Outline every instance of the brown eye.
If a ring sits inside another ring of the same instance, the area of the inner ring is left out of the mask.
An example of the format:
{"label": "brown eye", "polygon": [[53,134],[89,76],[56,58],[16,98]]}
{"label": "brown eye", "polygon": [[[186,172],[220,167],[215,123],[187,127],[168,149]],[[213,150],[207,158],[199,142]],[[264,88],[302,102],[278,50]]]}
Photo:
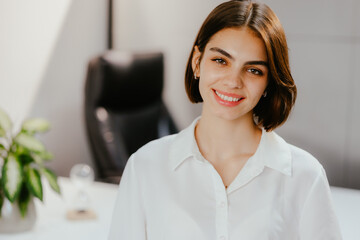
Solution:
{"label": "brown eye", "polygon": [[213,59],[213,61],[219,64],[224,65],[226,64],[226,61],[224,59],[220,58],[215,58],[217,59]]}
{"label": "brown eye", "polygon": [[251,68],[247,70],[249,72],[255,75],[257,75],[262,76],[263,74],[263,72],[259,70],[254,68]]}

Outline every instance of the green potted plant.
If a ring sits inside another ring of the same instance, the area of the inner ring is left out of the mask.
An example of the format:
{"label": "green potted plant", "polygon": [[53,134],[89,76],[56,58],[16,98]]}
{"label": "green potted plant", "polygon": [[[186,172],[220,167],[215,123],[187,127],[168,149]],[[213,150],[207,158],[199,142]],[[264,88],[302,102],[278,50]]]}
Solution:
{"label": "green potted plant", "polygon": [[[20,129],[17,133],[13,133],[13,125],[8,115],[0,108],[0,199],[0,221],[6,221],[4,213],[2,217],[2,211],[5,206],[6,201],[14,207],[17,207],[20,213],[20,220],[27,218],[28,206],[34,206],[33,201],[34,196],[43,201],[43,188],[41,178],[42,175],[46,179],[53,190],[60,194],[60,190],[55,173],[45,166],[45,163],[53,158],[52,154],[46,150],[44,145],[36,138],[36,134],[45,132],[49,130],[50,126],[49,122],[43,119],[37,118],[29,119],[24,121]],[[3,222],[0,222],[1,225],[5,226]]]}

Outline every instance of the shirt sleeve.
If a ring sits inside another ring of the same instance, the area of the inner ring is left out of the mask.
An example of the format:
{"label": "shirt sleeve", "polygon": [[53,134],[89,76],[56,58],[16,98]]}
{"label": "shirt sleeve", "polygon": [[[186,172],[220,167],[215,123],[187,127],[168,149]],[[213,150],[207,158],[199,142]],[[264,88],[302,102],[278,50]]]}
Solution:
{"label": "shirt sleeve", "polygon": [[123,173],[120,183],[117,198],[114,209],[113,214],[112,222],[110,227],[110,231],[108,240],[146,240],[146,228],[145,221],[144,212],[142,204],[141,192],[139,187],[139,183],[135,172],[133,154],[129,159]]}
{"label": "shirt sleeve", "polygon": [[300,222],[300,240],[341,240],[342,238],[340,229],[334,209],[329,185],[326,176],[325,170],[321,167],[321,172],[315,180],[313,184],[305,201],[302,212]]}

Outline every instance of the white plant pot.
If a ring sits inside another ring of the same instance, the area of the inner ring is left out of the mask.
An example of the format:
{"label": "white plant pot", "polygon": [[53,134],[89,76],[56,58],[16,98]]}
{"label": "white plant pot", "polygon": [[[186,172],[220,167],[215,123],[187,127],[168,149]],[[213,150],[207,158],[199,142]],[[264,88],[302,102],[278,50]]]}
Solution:
{"label": "white plant pot", "polygon": [[25,218],[22,217],[17,203],[10,203],[5,197],[1,211],[0,224],[0,233],[17,233],[31,230],[34,226],[36,221],[36,210],[33,198],[29,201],[27,212]]}

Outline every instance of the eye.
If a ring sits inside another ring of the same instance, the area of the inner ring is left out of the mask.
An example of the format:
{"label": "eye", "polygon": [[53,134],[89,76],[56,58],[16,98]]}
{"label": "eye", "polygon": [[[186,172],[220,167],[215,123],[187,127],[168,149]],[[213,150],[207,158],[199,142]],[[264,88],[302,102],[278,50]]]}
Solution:
{"label": "eye", "polygon": [[224,59],[220,58],[216,58],[211,60],[219,64],[224,65],[226,64],[226,61]]}
{"label": "eye", "polygon": [[249,73],[253,73],[251,74],[262,76],[263,74],[263,72],[262,71],[255,68],[250,68],[247,70]]}

